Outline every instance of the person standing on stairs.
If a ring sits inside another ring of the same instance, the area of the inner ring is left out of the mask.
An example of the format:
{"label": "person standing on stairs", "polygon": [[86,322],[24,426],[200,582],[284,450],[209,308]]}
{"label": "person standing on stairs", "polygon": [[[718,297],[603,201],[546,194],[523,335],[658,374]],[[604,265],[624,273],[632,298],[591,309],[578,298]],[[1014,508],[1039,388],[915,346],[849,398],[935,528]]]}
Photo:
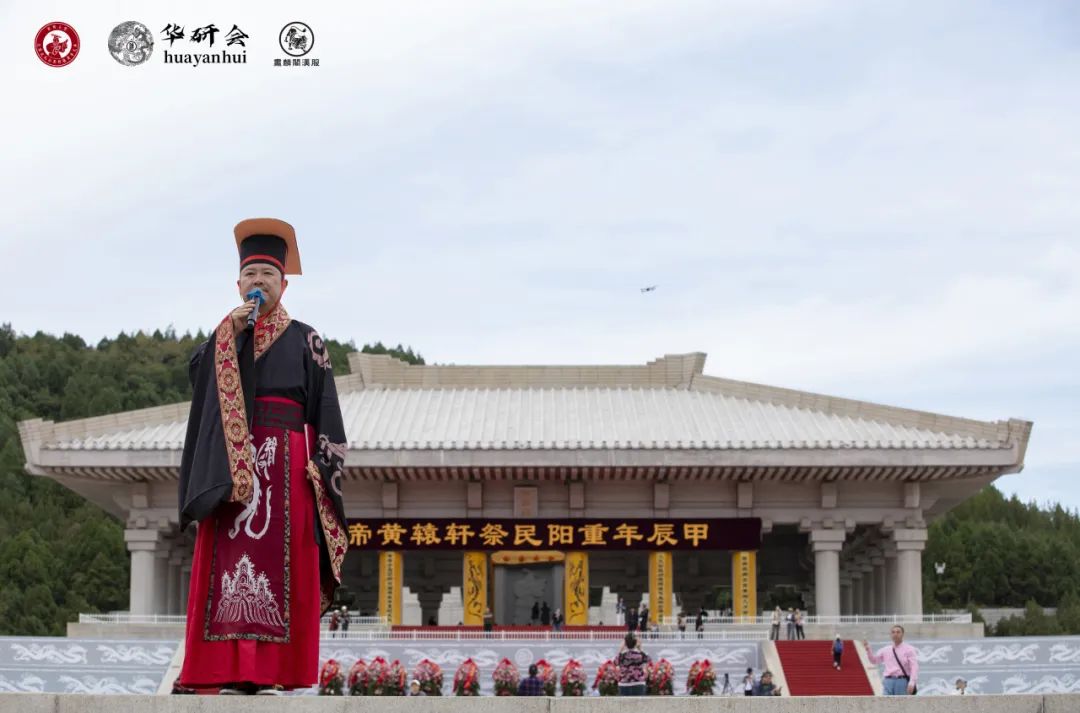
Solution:
{"label": "person standing on stairs", "polygon": [[868,658],[873,664],[884,664],[883,680],[885,695],[913,695],[917,694],[918,660],[917,650],[909,644],[904,643],[905,630],[901,625],[894,625],[891,630],[892,646],[883,647],[877,652],[872,651],[868,642],[864,642]]}
{"label": "person standing on stairs", "polygon": [[782,615],[780,607],[776,605],[774,612],[772,613],[770,633],[770,640],[775,641],[779,639],[779,632]]}
{"label": "person standing on stairs", "polygon": [[843,642],[839,634],[836,634],[832,647],[833,665],[837,671],[841,671],[841,662],[843,651]]}

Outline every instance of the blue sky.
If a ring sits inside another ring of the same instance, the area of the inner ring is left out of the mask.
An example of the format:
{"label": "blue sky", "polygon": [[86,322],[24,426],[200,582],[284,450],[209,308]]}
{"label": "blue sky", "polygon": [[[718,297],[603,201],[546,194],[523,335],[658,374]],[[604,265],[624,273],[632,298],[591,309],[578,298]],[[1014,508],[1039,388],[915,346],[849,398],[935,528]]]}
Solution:
{"label": "blue sky", "polygon": [[[190,3],[169,13],[133,4],[4,3],[0,24],[30,38],[44,22],[62,18],[81,32],[83,52],[68,68],[50,69],[12,40],[3,77],[0,243],[5,259],[0,318],[22,331],[74,331],[89,339],[172,324],[180,331],[212,327],[236,300],[231,226],[242,217],[273,214],[297,225],[305,270],[285,295],[291,313],[335,338],[409,343],[432,361],[459,363],[641,363],[665,353],[705,350],[707,373],[982,419],[1026,418],[1036,422],[1024,473],[998,481],[1008,493],[1080,507],[1079,380],[1073,364],[1080,342],[1080,11],[1072,3],[748,2],[465,2],[323,3],[309,12],[284,3]],[[109,29],[129,18],[149,24],[239,24],[250,36],[247,66],[171,67],[160,63],[161,39],[149,66],[122,68],[104,51]],[[296,18],[314,27],[319,68],[275,68],[278,29]]]}

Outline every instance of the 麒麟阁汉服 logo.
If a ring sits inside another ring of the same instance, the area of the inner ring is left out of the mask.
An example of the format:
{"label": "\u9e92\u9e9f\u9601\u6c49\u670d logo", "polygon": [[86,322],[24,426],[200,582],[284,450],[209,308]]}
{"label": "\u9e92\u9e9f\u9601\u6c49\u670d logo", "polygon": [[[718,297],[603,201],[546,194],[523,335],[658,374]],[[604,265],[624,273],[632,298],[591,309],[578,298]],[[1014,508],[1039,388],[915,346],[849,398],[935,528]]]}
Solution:
{"label": "\u9e92\u9e9f\u9601\u6c49\u670d logo", "polygon": [[279,45],[287,58],[274,58],[274,66],[294,67],[307,66],[319,67],[320,59],[307,57],[313,48],[315,39],[314,33],[311,27],[305,23],[297,21],[286,24],[279,33]]}

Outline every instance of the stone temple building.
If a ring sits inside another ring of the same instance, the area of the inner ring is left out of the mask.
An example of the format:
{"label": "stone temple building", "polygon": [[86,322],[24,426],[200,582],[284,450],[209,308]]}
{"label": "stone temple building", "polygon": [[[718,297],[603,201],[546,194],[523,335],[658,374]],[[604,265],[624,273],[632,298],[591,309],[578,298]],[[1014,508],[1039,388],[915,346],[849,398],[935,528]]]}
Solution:
{"label": "stone temple building", "polygon": [[[1000,476],[1021,471],[1032,423],[1018,419],[984,422],[726,379],[704,373],[705,353],[676,354],[638,365],[413,366],[387,356],[353,353],[338,386],[349,442],[344,488],[351,546],[343,582],[353,609],[380,613],[391,624],[479,624],[487,606],[499,624],[527,624],[534,603],[564,611],[567,625],[613,623],[616,596],[633,606],[647,598],[653,621],[669,621],[680,610],[694,611],[729,591],[736,616],[756,613],[778,593],[800,597],[815,615],[922,613],[922,561],[928,523]],[[178,532],[177,480],[189,404],[179,404],[67,422],[30,420],[19,423],[29,473],[55,480],[123,521],[131,562],[131,614],[183,613],[194,532]]]}

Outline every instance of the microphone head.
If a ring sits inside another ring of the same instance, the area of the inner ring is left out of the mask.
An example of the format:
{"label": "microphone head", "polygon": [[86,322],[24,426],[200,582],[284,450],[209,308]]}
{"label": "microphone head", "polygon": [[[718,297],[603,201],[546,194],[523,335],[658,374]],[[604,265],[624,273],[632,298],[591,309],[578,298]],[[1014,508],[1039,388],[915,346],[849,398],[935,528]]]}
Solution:
{"label": "microphone head", "polygon": [[265,302],[265,297],[260,289],[256,288],[250,291],[246,294],[245,299],[247,301],[254,299],[261,305]]}

